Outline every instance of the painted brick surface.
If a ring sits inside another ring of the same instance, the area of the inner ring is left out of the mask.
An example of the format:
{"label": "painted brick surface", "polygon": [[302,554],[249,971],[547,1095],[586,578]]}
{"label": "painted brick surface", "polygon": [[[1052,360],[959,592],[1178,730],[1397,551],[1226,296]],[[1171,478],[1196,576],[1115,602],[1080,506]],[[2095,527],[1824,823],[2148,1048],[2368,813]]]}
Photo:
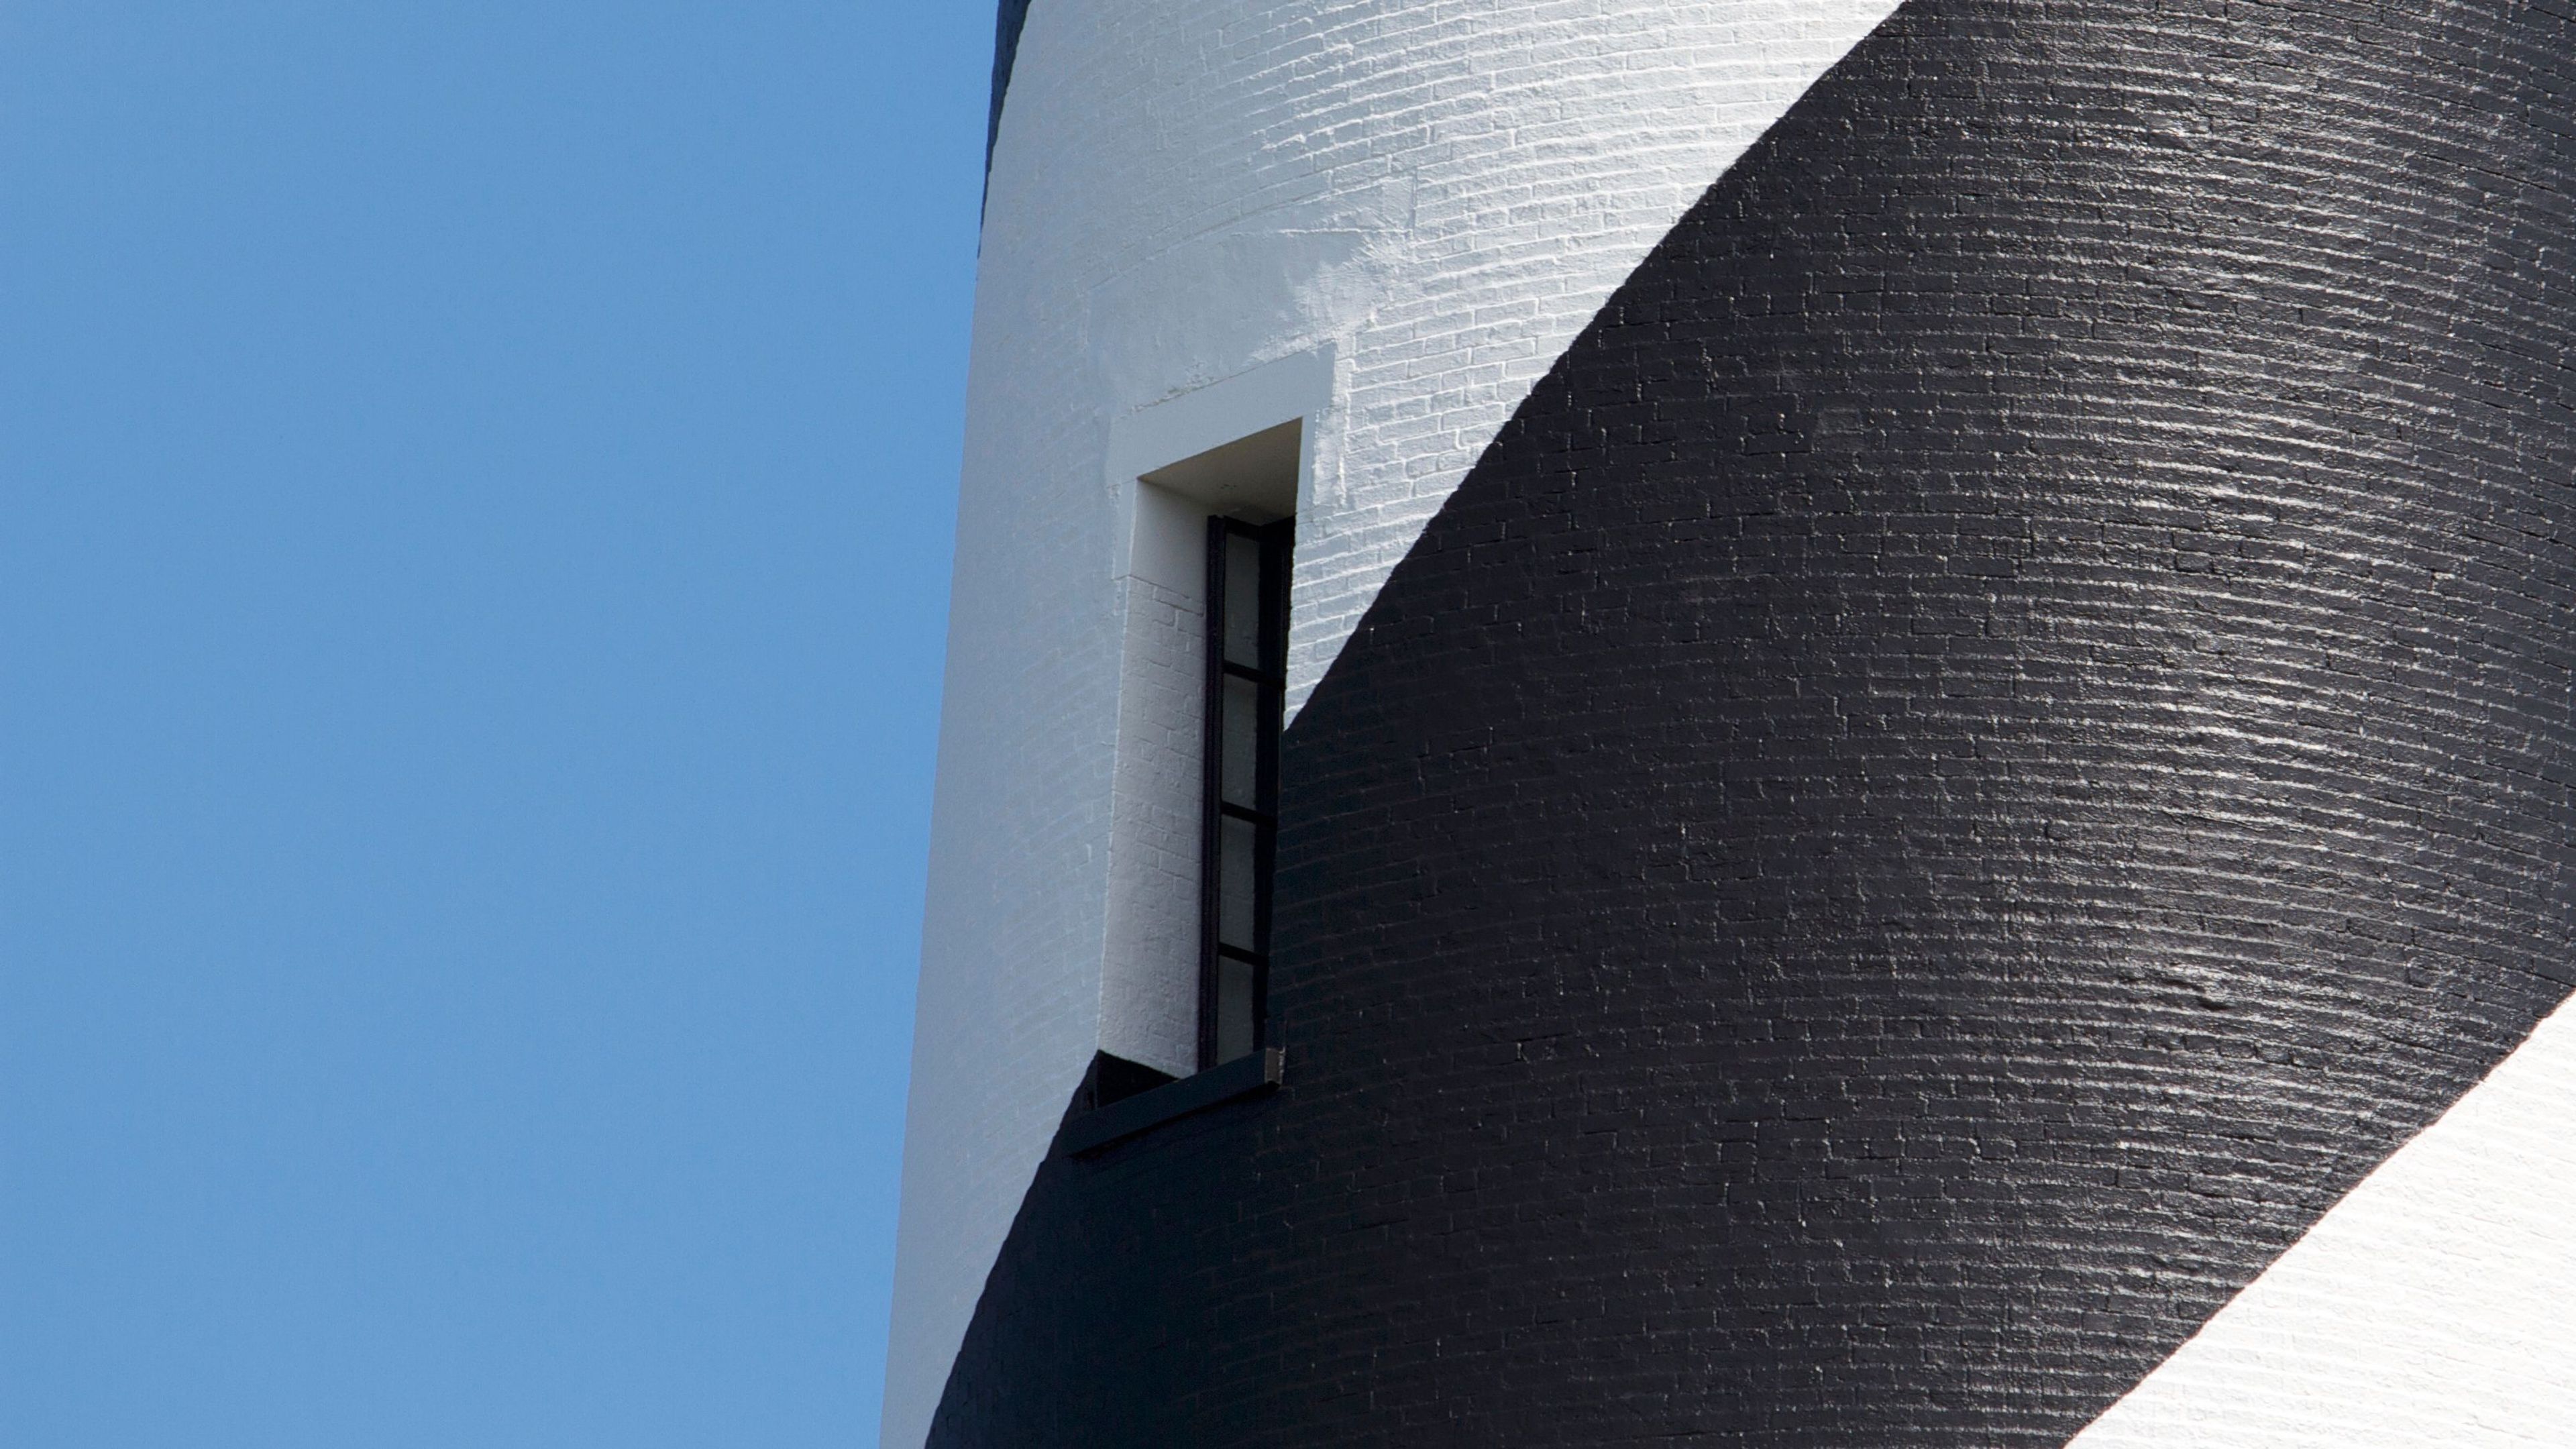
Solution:
{"label": "painted brick surface", "polygon": [[1178,968],[1159,973],[1104,970],[1099,1049],[1179,1076],[1196,1069],[1198,920],[1195,911],[1171,908],[1198,900],[1205,674],[1201,647],[1207,623],[1202,602],[1131,575],[1126,592],[1131,617],[1121,707],[1110,903],[1104,950],[1108,957],[1165,962]]}
{"label": "painted brick surface", "polygon": [[1038,1175],[976,1313],[930,1440],[941,1445],[2065,1444],[2517,1046],[2566,993],[2576,912],[2576,560],[2571,155],[2576,139],[2576,29],[2564,4],[1914,1],[1805,98],[1638,268],[1500,434],[1391,577],[1288,735],[1276,1013],[1290,1058],[1285,1089]]}
{"label": "painted brick surface", "polygon": [[2576,1329],[2576,1017],[2564,1006],[2488,1079],[2368,1178],[2177,1353],[2074,1441],[2074,1449],[2546,1449],[2567,1443],[2576,1424],[2576,1373],[2569,1370]]}
{"label": "painted brick surface", "polygon": [[1150,904],[1118,898],[1127,882],[1157,880],[1149,834],[1166,807],[1119,786],[1153,777],[1118,762],[1127,621],[1121,482],[1103,464],[1118,425],[1149,405],[1225,384],[1268,362],[1330,350],[1334,400],[1307,419],[1315,447],[1297,566],[1292,704],[1310,688],[1395,562],[1550,363],[1682,212],[1894,0],[1036,0],[1020,32],[990,171],[979,283],[884,1434],[887,1445],[918,1444],[984,1279],[1072,1088],[1133,997],[1103,978],[1109,942],[1160,932]]}

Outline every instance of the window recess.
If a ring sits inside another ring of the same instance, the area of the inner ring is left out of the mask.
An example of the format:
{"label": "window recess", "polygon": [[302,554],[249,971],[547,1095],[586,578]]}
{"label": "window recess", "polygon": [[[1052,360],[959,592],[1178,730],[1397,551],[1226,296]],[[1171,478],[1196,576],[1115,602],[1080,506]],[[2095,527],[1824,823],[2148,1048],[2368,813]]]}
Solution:
{"label": "window recess", "polygon": [[[1217,420],[1192,416],[1189,428],[1135,425],[1112,445],[1112,467],[1127,478],[1130,542],[1120,562],[1126,616],[1120,662],[1118,743],[1105,903],[1099,1052],[1179,1078],[1256,1058],[1280,1035],[1267,1010],[1279,786],[1278,736],[1282,726],[1293,520],[1307,467],[1302,418],[1226,435],[1251,409]],[[1105,1111],[1120,1086],[1104,1076],[1098,1106]],[[1132,464],[1173,453],[1178,459],[1129,473]]]}

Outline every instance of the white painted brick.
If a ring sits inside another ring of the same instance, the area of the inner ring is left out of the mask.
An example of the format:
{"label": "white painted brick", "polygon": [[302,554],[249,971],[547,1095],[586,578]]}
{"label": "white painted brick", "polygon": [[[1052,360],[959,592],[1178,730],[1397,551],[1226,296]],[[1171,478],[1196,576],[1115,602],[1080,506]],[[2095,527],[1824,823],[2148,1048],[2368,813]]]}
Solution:
{"label": "white painted brick", "polygon": [[1501,424],[1620,280],[1752,139],[1893,5],[1880,0],[1035,0],[1022,40],[991,175],[980,275],[884,1430],[888,1446],[919,1444],[983,1279],[1068,1096],[1097,1046],[1158,1037],[1171,1003],[1121,985],[1107,958],[1163,950],[1169,922],[1110,918],[1112,892],[1193,889],[1196,840],[1148,797],[1186,777],[1195,725],[1159,734],[1118,682],[1140,611],[1181,606],[1128,592],[1116,573],[1125,505],[1103,462],[1114,419],[1276,358],[1330,347],[1339,373],[1334,400],[1310,420],[1311,499],[1299,522],[1291,652],[1291,711],[1320,679],[1392,568]]}
{"label": "white painted brick", "polygon": [[2070,1449],[2407,1449],[2429,1445],[2554,1449],[2576,1440],[2576,1244],[2565,1232],[2576,1176],[2576,1007],[2564,1007],[2442,1118],[2379,1167],[2156,1371],[2072,1442]]}

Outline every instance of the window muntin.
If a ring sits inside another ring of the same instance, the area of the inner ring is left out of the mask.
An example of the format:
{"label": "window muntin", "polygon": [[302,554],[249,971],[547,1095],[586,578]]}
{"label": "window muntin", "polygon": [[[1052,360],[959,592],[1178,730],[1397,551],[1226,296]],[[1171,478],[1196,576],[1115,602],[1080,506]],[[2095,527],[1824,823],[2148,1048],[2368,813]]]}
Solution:
{"label": "window muntin", "polygon": [[1268,1045],[1266,1010],[1277,815],[1278,743],[1284,706],[1288,568],[1294,531],[1290,521],[1261,525],[1218,516],[1209,520],[1205,770],[1202,848],[1200,1067],[1215,1067]]}

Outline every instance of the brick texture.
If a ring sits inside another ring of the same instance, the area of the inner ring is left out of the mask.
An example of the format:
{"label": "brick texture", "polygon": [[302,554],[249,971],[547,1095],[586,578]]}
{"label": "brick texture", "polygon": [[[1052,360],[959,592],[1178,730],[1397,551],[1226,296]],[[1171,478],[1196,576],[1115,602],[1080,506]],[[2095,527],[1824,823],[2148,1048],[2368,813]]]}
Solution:
{"label": "brick texture", "polygon": [[1540,384],[1396,570],[1288,736],[1275,1014],[1290,1058],[1284,1090],[1040,1172],[988,1284],[930,1436],[937,1445],[2060,1445],[2157,1364],[2355,1183],[2473,1084],[2565,996],[2576,920],[2576,519],[2576,273],[2576,27],[2565,4],[1913,1],[1821,83],[1673,231]]}
{"label": "brick texture", "polygon": [[1154,870],[1156,806],[1130,789],[1155,771],[1135,758],[1127,628],[1143,609],[1119,582],[1135,478],[1112,470],[1121,425],[1298,359],[1331,358],[1323,402],[1305,417],[1314,448],[1300,530],[1292,711],[1423,525],[1610,293],[1741,152],[1894,4],[1892,0],[1041,0],[1027,13],[1000,118],[983,229],[882,1436],[890,1449],[917,1449],[981,1287],[1065,1103],[1095,1053],[1160,1037],[1156,993],[1125,990],[1126,947],[1163,912],[1122,892],[1171,882]]}

